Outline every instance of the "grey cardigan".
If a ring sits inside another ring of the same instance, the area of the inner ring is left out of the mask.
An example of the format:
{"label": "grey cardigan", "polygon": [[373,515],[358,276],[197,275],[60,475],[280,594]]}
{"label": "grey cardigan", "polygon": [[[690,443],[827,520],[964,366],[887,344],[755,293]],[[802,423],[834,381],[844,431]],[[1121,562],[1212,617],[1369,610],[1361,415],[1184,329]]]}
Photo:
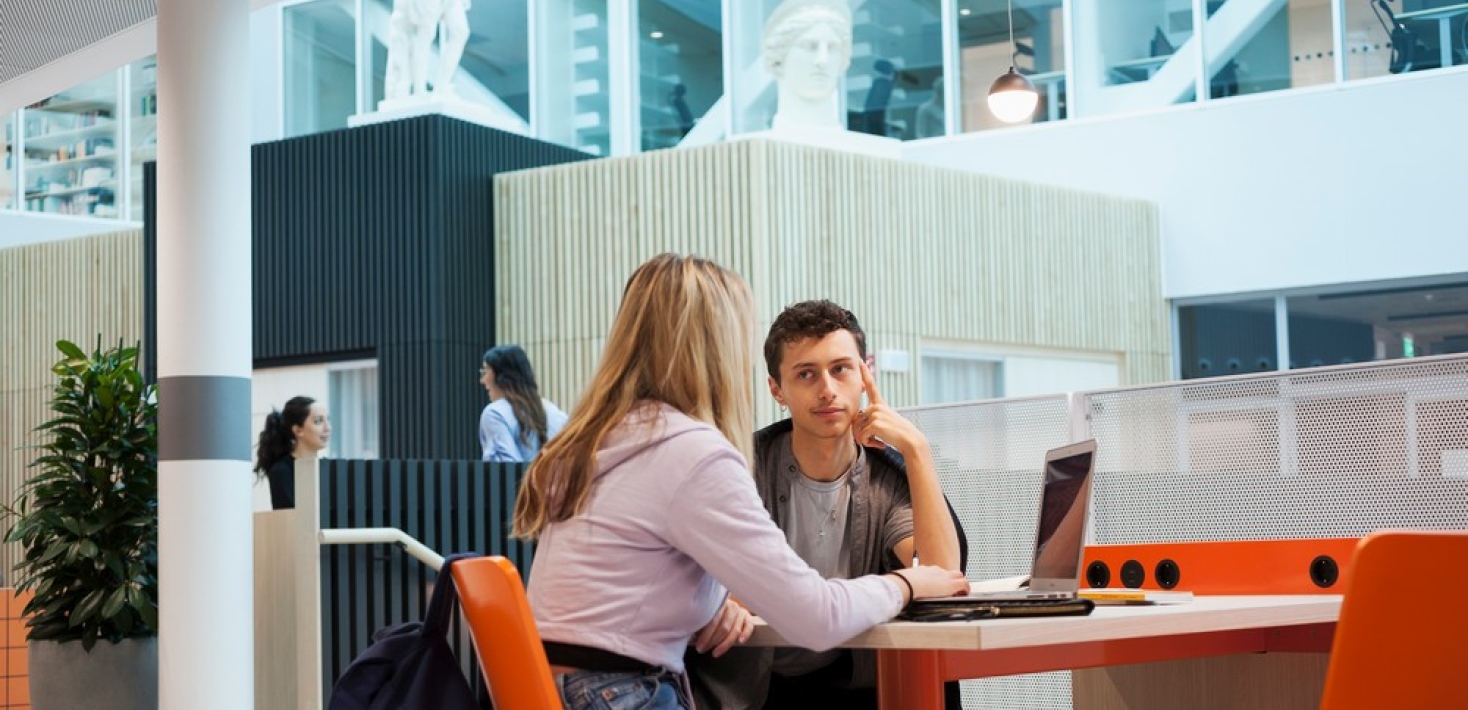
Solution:
{"label": "grey cardigan", "polygon": [[[886,573],[904,567],[884,542],[883,525],[895,507],[902,506],[910,510],[911,502],[904,460],[895,450],[870,448],[864,449],[868,465],[860,478],[853,480],[849,532],[852,541],[850,568],[852,576]],[[718,659],[691,650],[685,655],[698,707],[728,710],[758,710],[763,706],[768,690],[774,654],[772,648],[741,647],[733,649]],[[787,418],[755,433],[754,473],[760,497],[775,523],[783,526],[784,508],[783,491],[788,490],[790,472],[779,464],[794,424]],[[854,651],[852,687],[869,687],[875,684],[875,653]],[[959,538],[961,566],[967,563],[967,542],[957,517],[950,506]]]}

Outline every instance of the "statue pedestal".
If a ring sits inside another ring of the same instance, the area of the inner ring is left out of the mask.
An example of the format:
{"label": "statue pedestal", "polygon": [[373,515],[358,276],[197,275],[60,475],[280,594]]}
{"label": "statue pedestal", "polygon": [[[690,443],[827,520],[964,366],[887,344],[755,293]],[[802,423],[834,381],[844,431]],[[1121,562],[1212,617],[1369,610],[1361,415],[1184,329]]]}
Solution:
{"label": "statue pedestal", "polygon": [[426,96],[418,96],[380,101],[376,111],[350,116],[347,121],[348,127],[354,127],[427,115],[441,115],[479,125],[522,135],[528,134],[527,127],[523,121],[518,121],[488,107],[453,96],[443,96],[430,93]]}
{"label": "statue pedestal", "polygon": [[730,141],[761,138],[887,159],[901,159],[902,143],[899,139],[840,129],[799,126],[787,126],[759,132],[730,136]]}

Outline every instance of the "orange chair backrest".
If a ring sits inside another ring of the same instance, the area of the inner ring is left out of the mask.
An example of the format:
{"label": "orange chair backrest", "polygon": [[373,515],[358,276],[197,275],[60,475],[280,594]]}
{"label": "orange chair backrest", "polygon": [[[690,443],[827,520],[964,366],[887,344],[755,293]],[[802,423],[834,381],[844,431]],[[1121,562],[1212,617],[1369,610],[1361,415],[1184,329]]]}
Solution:
{"label": "orange chair backrest", "polygon": [[1382,531],[1364,537],[1357,548],[1334,640],[1321,707],[1325,710],[1468,707],[1468,605],[1462,595],[1468,588],[1468,531],[1446,532]]}
{"label": "orange chair backrest", "polygon": [[482,671],[496,710],[561,710],[562,706],[519,574],[513,564],[503,557],[488,556],[457,561],[451,568],[464,616],[469,626]]}

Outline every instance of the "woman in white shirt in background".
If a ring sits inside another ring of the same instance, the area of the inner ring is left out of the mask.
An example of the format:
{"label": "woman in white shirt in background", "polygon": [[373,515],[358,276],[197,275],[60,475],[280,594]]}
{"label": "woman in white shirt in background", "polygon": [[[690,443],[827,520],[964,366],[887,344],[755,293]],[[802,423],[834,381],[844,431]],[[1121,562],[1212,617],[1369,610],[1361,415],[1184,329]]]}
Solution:
{"label": "woman in white shirt in background", "polygon": [[484,461],[497,462],[527,462],[534,458],[546,441],[561,430],[568,416],[554,404],[540,396],[533,369],[523,349],[517,345],[509,344],[494,347],[484,353],[480,373],[480,380],[491,400],[481,414],[479,437]]}

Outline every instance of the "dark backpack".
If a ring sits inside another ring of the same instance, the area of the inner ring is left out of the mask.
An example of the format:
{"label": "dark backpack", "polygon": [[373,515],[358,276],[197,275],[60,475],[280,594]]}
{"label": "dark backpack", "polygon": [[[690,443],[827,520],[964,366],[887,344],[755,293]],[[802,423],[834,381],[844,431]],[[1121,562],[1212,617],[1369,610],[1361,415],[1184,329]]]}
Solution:
{"label": "dark backpack", "polygon": [[455,560],[479,556],[469,552],[448,558],[440,571],[423,621],[404,623],[384,628],[375,633],[371,645],[351,662],[333,687],[328,710],[481,710],[446,637],[458,598],[450,569]]}

